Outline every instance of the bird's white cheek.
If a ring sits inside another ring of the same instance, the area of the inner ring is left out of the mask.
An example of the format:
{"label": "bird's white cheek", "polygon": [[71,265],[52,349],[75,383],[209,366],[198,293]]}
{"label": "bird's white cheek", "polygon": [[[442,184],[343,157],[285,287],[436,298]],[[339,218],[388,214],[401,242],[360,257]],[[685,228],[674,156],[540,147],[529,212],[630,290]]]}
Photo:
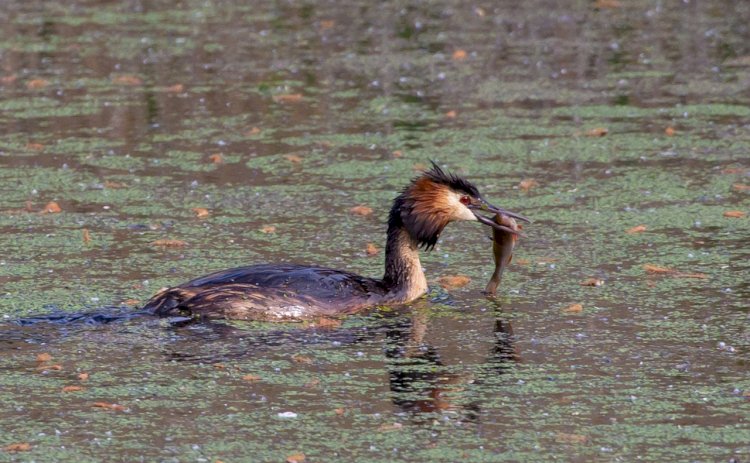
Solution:
{"label": "bird's white cheek", "polygon": [[475,216],[472,211],[467,208],[464,204],[460,202],[460,196],[456,195],[452,195],[449,200],[452,212],[452,217],[450,218],[454,221],[473,221],[477,220]]}
{"label": "bird's white cheek", "polygon": [[458,212],[456,220],[476,221],[477,219],[473,212],[464,206],[462,204],[462,207],[456,212]]}

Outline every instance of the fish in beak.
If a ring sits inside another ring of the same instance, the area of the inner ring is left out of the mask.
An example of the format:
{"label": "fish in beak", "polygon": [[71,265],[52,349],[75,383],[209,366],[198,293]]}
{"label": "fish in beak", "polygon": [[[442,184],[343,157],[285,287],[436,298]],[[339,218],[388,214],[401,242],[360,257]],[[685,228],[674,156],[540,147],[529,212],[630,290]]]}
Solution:
{"label": "fish in beak", "polygon": [[514,248],[520,232],[520,227],[514,217],[500,213],[496,213],[493,223],[497,225],[493,227],[493,254],[495,265],[495,270],[488,283],[485,290],[485,294],[492,295],[496,294],[497,289],[501,282],[502,276],[505,269],[511,262]]}

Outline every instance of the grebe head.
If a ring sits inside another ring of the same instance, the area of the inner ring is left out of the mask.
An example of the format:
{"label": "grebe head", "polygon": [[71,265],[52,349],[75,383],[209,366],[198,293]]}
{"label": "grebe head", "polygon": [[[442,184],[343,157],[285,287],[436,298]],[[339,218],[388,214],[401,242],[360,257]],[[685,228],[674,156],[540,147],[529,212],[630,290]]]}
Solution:
{"label": "grebe head", "polygon": [[448,223],[455,221],[478,221],[501,231],[518,234],[518,231],[497,223],[492,219],[481,214],[482,211],[492,214],[501,214],[528,222],[527,218],[515,213],[494,206],[487,202],[471,182],[441,169],[436,163],[432,161],[432,168],[413,180],[396,199],[389,221],[400,220],[419,246],[430,249],[435,245],[441,232]]}

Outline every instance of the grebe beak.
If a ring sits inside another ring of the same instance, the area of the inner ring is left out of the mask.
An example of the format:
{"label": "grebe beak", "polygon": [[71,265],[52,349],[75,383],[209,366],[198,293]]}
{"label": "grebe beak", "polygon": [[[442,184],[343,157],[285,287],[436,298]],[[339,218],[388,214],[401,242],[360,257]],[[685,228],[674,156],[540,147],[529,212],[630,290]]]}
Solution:
{"label": "grebe beak", "polygon": [[477,203],[469,205],[468,208],[472,211],[479,222],[492,227],[498,230],[518,235],[523,235],[518,231],[504,226],[497,223],[493,220],[480,214],[478,211],[485,211],[494,214],[500,214],[520,220],[524,222],[531,223],[531,220],[521,215],[492,205],[483,199],[480,199]]}

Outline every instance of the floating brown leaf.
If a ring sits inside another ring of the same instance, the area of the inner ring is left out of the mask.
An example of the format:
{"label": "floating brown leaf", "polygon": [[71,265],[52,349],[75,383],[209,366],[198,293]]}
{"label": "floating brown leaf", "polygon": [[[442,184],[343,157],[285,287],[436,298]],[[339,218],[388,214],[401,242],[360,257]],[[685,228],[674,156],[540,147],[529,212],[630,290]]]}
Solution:
{"label": "floating brown leaf", "polygon": [[451,119],[455,119],[457,116],[457,111],[453,110],[449,110],[451,111],[448,111],[443,115],[447,118]]}
{"label": "floating brown leaf", "polygon": [[164,91],[168,92],[169,93],[180,93],[184,92],[185,88],[183,84],[178,83],[171,86],[165,88]]}
{"label": "floating brown leaf", "polygon": [[339,416],[341,416],[345,414],[346,413],[346,409],[344,408],[336,408],[335,410],[334,408],[334,413]]}
{"label": "floating brown leaf", "polygon": [[378,247],[374,244],[369,242],[366,246],[366,254],[369,256],[373,256],[378,255],[379,251]]}
{"label": "floating brown leaf", "polygon": [[93,407],[98,408],[106,409],[116,411],[122,411],[126,410],[126,407],[122,405],[113,403],[103,402],[96,402],[92,404]]}
{"label": "floating brown leaf", "polygon": [[209,209],[198,207],[192,209],[193,212],[197,218],[204,218],[209,216],[210,214],[208,210]]}
{"label": "floating brown leaf", "polygon": [[245,133],[246,136],[252,136],[257,135],[261,133],[261,129],[259,127],[255,127],[255,126],[246,132]]}
{"label": "floating brown leaf", "polygon": [[349,210],[351,214],[362,216],[368,216],[372,214],[373,213],[373,209],[367,206],[363,205],[359,205],[354,207],[353,207]]}
{"label": "floating brown leaf", "polygon": [[57,371],[61,371],[63,369],[62,365],[58,364],[55,364],[50,366],[47,368],[49,369]]}
{"label": "floating brown leaf", "polygon": [[224,364],[218,363],[213,365],[213,368],[221,370],[226,369],[226,366]]}
{"label": "floating brown leaf", "polygon": [[732,185],[732,189],[739,192],[743,192],[750,191],[750,185],[736,183]]}
{"label": "floating brown leaf", "polygon": [[395,150],[392,152],[392,156],[395,158],[399,158],[403,157],[403,152],[400,150]]}
{"label": "floating brown leaf", "polygon": [[84,228],[83,230],[82,228],[82,239],[84,243],[90,243],[92,240],[91,235],[88,229]]}
{"label": "floating brown leaf", "polygon": [[627,235],[628,234],[634,234],[641,233],[647,230],[646,226],[642,224],[639,225],[635,226],[626,230]]}
{"label": "floating brown leaf", "polygon": [[675,135],[676,131],[673,127],[669,126],[664,130],[665,135],[671,137]]}
{"label": "floating brown leaf", "polygon": [[83,391],[85,388],[81,386],[74,385],[70,385],[62,388],[62,392],[66,393]]}
{"label": "floating brown leaf", "polygon": [[286,463],[302,463],[305,461],[306,457],[304,453],[295,453],[295,454],[288,455],[286,459]]}
{"label": "floating brown leaf", "polygon": [[725,211],[723,214],[724,217],[731,218],[741,218],[746,216],[747,215],[745,212],[737,210],[732,210],[728,211]]}
{"label": "floating brown leaf", "polygon": [[321,20],[319,24],[320,24],[320,29],[323,30],[328,30],[334,27],[335,23],[335,20],[329,19],[327,20]]}
{"label": "floating brown leaf", "polygon": [[119,182],[107,180],[104,183],[104,187],[108,189],[121,189],[126,187],[126,184]]}
{"label": "floating brown leaf", "polygon": [[691,273],[683,272],[670,268],[656,265],[652,264],[644,264],[643,267],[646,272],[652,274],[657,274],[668,275],[673,276],[679,278],[685,278],[706,279],[710,277],[706,274],[700,273]]}
{"label": "floating brown leaf", "polygon": [[556,435],[555,440],[560,443],[575,444],[579,444],[586,443],[588,439],[585,435],[566,433],[561,432],[557,432]]}
{"label": "floating brown leaf", "polygon": [[83,372],[77,375],[78,380],[83,381],[87,381],[89,378],[89,373]]}
{"label": "floating brown leaf", "polygon": [[452,55],[452,59],[456,61],[460,61],[466,59],[467,57],[467,52],[462,49],[458,49],[454,51]]}
{"label": "floating brown leaf", "polygon": [[583,311],[583,307],[581,303],[577,303],[569,306],[563,309],[562,310],[563,313],[573,314],[577,313],[581,313]]}
{"label": "floating brown leaf", "polygon": [[37,363],[38,362],[46,362],[51,361],[53,357],[48,353],[44,352],[46,353],[41,353],[36,356]]}
{"label": "floating brown leaf", "polygon": [[139,304],[140,302],[140,300],[132,298],[125,299],[127,300],[122,301],[122,305],[123,304],[130,306],[135,306]]}
{"label": "floating brown leaf", "polygon": [[601,286],[604,284],[604,280],[592,277],[587,279],[580,282],[579,285],[584,286],[589,286],[596,287]]}
{"label": "floating brown leaf", "polygon": [[260,230],[261,232],[266,234],[275,233],[276,231],[276,227],[271,225],[264,225]]}
{"label": "floating brown leaf", "polygon": [[294,354],[291,358],[293,362],[301,364],[312,364],[313,362],[312,358],[302,355],[298,354]]}
{"label": "floating brown leaf", "polygon": [[527,192],[533,188],[538,187],[539,183],[534,179],[532,178],[528,178],[530,179],[526,179],[522,180],[519,184],[519,187],[522,191]]}
{"label": "floating brown leaf", "polygon": [[58,203],[54,201],[51,201],[39,212],[44,214],[48,213],[60,213],[62,210]]}
{"label": "floating brown leaf", "polygon": [[27,89],[33,90],[34,89],[41,89],[46,87],[50,85],[49,81],[45,79],[37,78],[38,79],[33,79],[27,82],[26,85]]}
{"label": "floating brown leaf", "polygon": [[652,264],[644,264],[643,266],[644,270],[648,273],[657,274],[665,274],[673,273],[677,272],[673,269]]}
{"label": "floating brown leaf", "polygon": [[589,130],[585,132],[585,135],[589,137],[601,137],[607,135],[608,133],[609,132],[607,128],[599,127],[598,128],[594,128]]}
{"label": "floating brown leaf", "polygon": [[122,75],[118,76],[115,76],[112,80],[113,83],[118,85],[135,86],[142,84],[142,79],[137,76],[133,75]]}
{"label": "floating brown leaf", "polygon": [[438,282],[443,288],[448,289],[455,289],[463,287],[467,285],[471,281],[470,277],[463,275],[451,275],[447,276],[439,277]]}
{"label": "floating brown leaf", "polygon": [[31,444],[26,442],[22,443],[16,443],[10,444],[2,448],[6,451],[9,452],[22,452],[31,450]]}
{"label": "floating brown leaf", "polygon": [[224,163],[224,156],[220,153],[214,153],[209,156],[208,159],[211,163],[216,164],[220,164]]}
{"label": "floating brown leaf", "polygon": [[257,382],[261,380],[262,379],[260,376],[252,374],[246,374],[248,375],[244,375],[242,378],[243,381],[252,382]]}
{"label": "floating brown leaf", "polygon": [[30,142],[26,144],[26,149],[34,151],[41,151],[45,149],[44,145],[40,143]]}
{"label": "floating brown leaf", "polygon": [[299,164],[303,162],[303,158],[300,156],[296,154],[287,154],[283,156],[283,157],[290,162],[294,164]]}
{"label": "floating brown leaf", "polygon": [[149,243],[154,246],[163,247],[183,247],[187,246],[187,242],[182,240],[172,239],[159,239]]}
{"label": "floating brown leaf", "polygon": [[303,95],[300,93],[295,93],[293,94],[277,94],[272,97],[273,101],[280,103],[297,103],[303,100]]}

